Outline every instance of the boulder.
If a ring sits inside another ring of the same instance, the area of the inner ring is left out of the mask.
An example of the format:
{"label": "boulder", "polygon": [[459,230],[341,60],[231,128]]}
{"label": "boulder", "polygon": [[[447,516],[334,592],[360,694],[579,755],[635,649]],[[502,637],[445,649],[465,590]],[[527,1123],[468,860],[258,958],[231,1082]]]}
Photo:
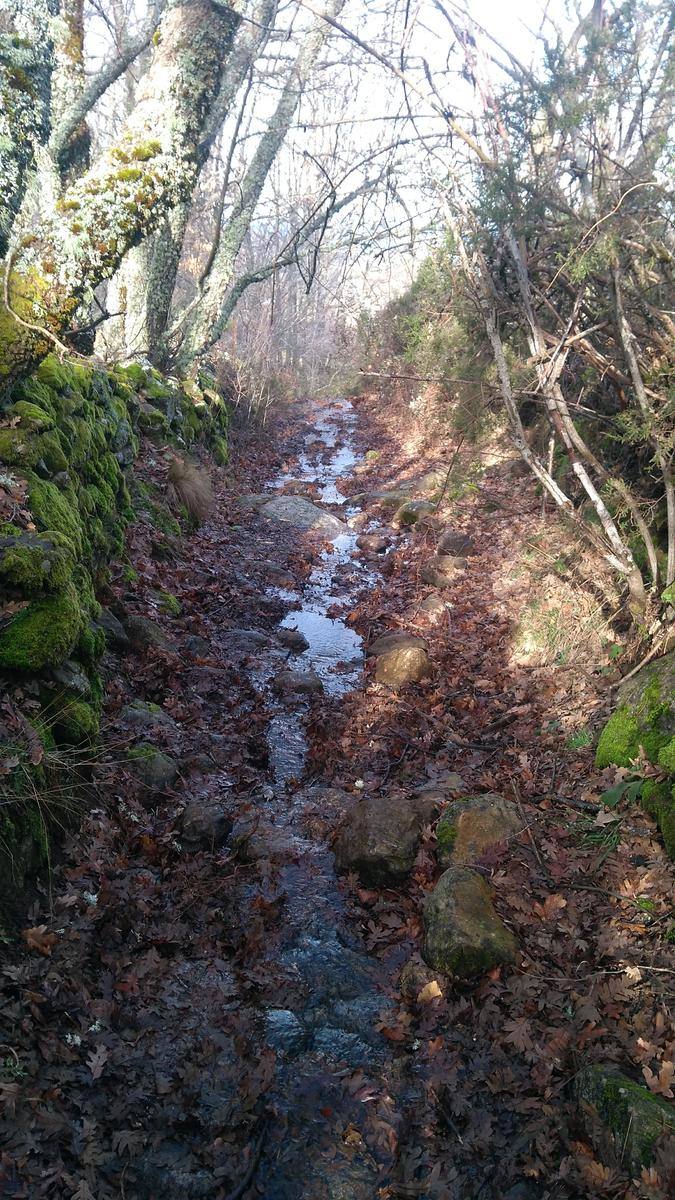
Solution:
{"label": "boulder", "polygon": [[131,644],[130,639],[121,621],[107,608],[102,609],[94,624],[103,631],[107,646],[116,649],[125,650],[129,648]]}
{"label": "boulder", "polygon": [[643,1169],[652,1163],[658,1145],[668,1143],[669,1150],[675,1157],[675,1109],[671,1103],[620,1073],[614,1065],[593,1065],[582,1068],[576,1079],[576,1089],[579,1107],[589,1137],[599,1155],[617,1169],[628,1170],[632,1178],[639,1177]]}
{"label": "boulder", "polygon": [[391,544],[391,536],[384,532],[373,531],[369,533],[364,533],[357,538],[357,547],[365,552],[379,554],[386,552]]}
{"label": "boulder", "polygon": [[427,649],[427,644],[425,640],[403,630],[395,630],[379,637],[366,648],[366,655],[376,657],[380,655],[389,653],[392,649],[400,649],[409,647]]}
{"label": "boulder", "polygon": [[272,684],[274,691],[279,694],[297,693],[310,695],[319,693],[323,691],[323,685],[316,672],[287,669],[279,672],[274,676]]}
{"label": "boulder", "polygon": [[422,640],[408,637],[406,641],[400,640],[377,654],[375,680],[395,690],[408,684],[418,682],[431,675],[433,669],[427,653],[426,646]]}
{"label": "boulder", "polygon": [[488,793],[480,796],[466,797],[450,804],[443,813],[436,827],[437,857],[441,866],[473,864],[491,847],[516,835],[524,826],[516,805],[497,794]]}
{"label": "boulder", "polygon": [[266,500],[258,510],[262,516],[289,524],[300,530],[313,530],[335,536],[348,533],[348,527],[336,517],[304,498],[296,495],[282,495]]}
{"label": "boulder", "polygon": [[90,680],[79,665],[71,660],[67,660],[50,671],[50,676],[68,692],[84,699],[90,698],[92,689]]}
{"label": "boulder", "polygon": [[441,536],[438,543],[438,553],[441,555],[464,556],[469,556],[475,553],[475,549],[473,541],[469,535],[451,527],[447,527]]}
{"label": "boulder", "polygon": [[489,886],[480,875],[466,867],[452,867],[443,874],[423,904],[423,917],[425,933],[423,951],[424,960],[433,968],[451,973],[460,978],[471,978],[483,973],[498,965],[514,963],[517,952],[517,942],[494,910]]}
{"label": "boulder", "polygon": [[125,629],[129,640],[134,649],[142,651],[153,649],[171,650],[173,648],[162,628],[155,622],[141,615],[133,614],[127,617],[125,621]]}
{"label": "boulder", "polygon": [[293,653],[301,653],[309,648],[309,642],[303,633],[296,628],[285,628],[283,627],[278,630],[277,636],[280,644]]}
{"label": "boulder", "polygon": [[251,629],[228,629],[221,631],[220,642],[225,656],[234,659],[243,658],[268,645],[270,641],[269,635],[259,630]]}
{"label": "boulder", "polygon": [[432,819],[439,806],[439,796],[436,792],[423,791],[411,796],[381,796],[365,798],[350,814],[348,822],[340,832],[334,846],[336,864],[339,870],[357,872],[365,883],[381,886],[398,883],[407,877],[415,863],[422,827]]}
{"label": "boulder", "polygon": [[162,791],[174,784],[178,770],[176,762],[155,747],[147,743],[141,743],[127,751],[127,762],[134,775],[147,787],[153,791]]}
{"label": "boulder", "polygon": [[159,706],[153,703],[138,699],[123,708],[120,713],[120,718],[129,726],[148,729],[161,728],[168,730],[173,730],[177,728],[175,720]]}
{"label": "boulder", "polygon": [[212,654],[212,648],[211,643],[206,639],[197,634],[186,636],[183,644],[188,653],[194,657],[199,658],[209,658]]}
{"label": "boulder", "polygon": [[412,622],[421,621],[430,624],[437,624],[446,618],[450,606],[437,595],[431,594],[418,603],[411,605],[404,614],[405,619]]}
{"label": "boulder", "polygon": [[198,848],[211,849],[224,843],[232,828],[232,822],[216,800],[206,797],[196,797],[187,804],[182,816],[181,829],[183,842],[192,847]]}
{"label": "boulder", "polygon": [[433,504],[425,500],[406,500],[397,510],[392,519],[392,524],[395,528],[399,528],[416,524],[423,517],[432,514],[435,508]]}
{"label": "boulder", "polygon": [[454,580],[460,571],[466,568],[467,564],[466,559],[450,555],[436,555],[431,558],[422,567],[420,571],[420,577],[425,583],[438,588],[448,587]]}

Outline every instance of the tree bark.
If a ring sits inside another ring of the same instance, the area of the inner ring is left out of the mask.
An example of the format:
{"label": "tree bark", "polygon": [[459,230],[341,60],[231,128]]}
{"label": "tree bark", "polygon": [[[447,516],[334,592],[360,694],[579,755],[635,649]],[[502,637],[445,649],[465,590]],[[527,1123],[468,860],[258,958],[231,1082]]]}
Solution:
{"label": "tree bark", "polygon": [[173,0],[161,21],[150,67],[140,86],[136,104],[119,139],[84,176],[65,191],[56,212],[45,217],[29,237],[24,237],[7,258],[0,316],[0,388],[6,389],[51,349],[58,334],[67,326],[84,293],[112,275],[130,248],[158,227],[165,214],[191,193],[198,167],[198,147],[204,124],[219,87],[222,65],[228,54],[240,17],[242,0]]}
{"label": "tree bark", "polygon": [[[182,370],[188,370],[196,358],[220,338],[225,328],[223,306],[233,279],[236,259],[244,241],[271,167],[285,138],[305,87],[329,32],[329,26],[322,16],[318,16],[301,44],[295,63],[267,129],[261,139],[240,187],[238,200],[224,227],[219,231],[217,248],[209,275],[205,281],[199,302],[190,312],[183,329],[183,339],[177,358]],[[335,17],[344,7],[345,0],[326,0],[324,11],[328,17]]]}

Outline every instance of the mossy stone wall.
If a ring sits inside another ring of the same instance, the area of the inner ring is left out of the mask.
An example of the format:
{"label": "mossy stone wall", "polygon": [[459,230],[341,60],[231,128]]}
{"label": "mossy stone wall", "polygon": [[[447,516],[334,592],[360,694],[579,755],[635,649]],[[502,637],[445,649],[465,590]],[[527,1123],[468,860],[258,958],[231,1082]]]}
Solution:
{"label": "mossy stone wall", "polygon": [[[32,697],[26,737],[18,739],[0,724],[0,799],[4,799],[0,829],[0,875],[20,886],[25,872],[46,854],[45,823],[47,783],[43,763],[35,749],[36,721],[49,730],[48,758],[89,743],[97,736],[102,692],[98,666],[106,641],[97,624],[96,587],[105,579],[109,563],[124,554],[126,526],[150,501],[132,478],[141,435],[186,449],[199,440],[213,447],[220,462],[226,453],[228,410],[210,380],[199,379],[187,389],[138,363],[107,370],[81,361],[61,360],[54,354],[43,360],[34,375],[18,383],[0,408],[0,483],[9,501],[0,511],[0,690],[12,695],[19,689]],[[163,505],[161,495],[151,501],[176,533],[181,529]]]}

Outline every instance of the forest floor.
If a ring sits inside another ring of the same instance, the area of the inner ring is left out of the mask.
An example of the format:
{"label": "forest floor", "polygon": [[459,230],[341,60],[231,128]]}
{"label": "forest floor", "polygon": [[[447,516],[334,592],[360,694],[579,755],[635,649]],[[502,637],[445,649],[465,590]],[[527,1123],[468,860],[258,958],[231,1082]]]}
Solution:
{"label": "forest floor", "polygon": [[[617,772],[595,773],[590,739],[609,707],[608,674],[578,654],[566,663],[524,662],[515,649],[524,610],[532,611],[532,577],[513,567],[549,527],[531,483],[507,462],[474,475],[470,486],[448,489],[435,519],[395,531],[377,500],[347,501],[451,462],[452,448],[415,443],[406,411],[373,395],[345,404],[296,405],[269,435],[237,445],[231,468],[217,472],[215,513],[194,535],[178,541],[142,520],[129,534],[132,573],[121,568],[104,601],[118,618],[149,617],[161,631],[107,655],[105,748],[77,767],[88,779],[90,806],[28,914],[23,944],[0,973],[0,1196],[35,1200],[152,1200],[156,1197],[267,1200],[530,1200],[666,1196],[671,1162],[638,1175],[598,1160],[575,1098],[575,1078],[588,1062],[614,1064],[668,1099],[673,1095],[672,871],[648,817],[628,804],[608,812],[598,800]],[[336,833],[368,798],[401,801],[428,784],[452,796],[499,792],[519,809],[522,831],[485,852],[475,866],[490,883],[499,915],[518,940],[518,961],[467,982],[434,972],[422,960],[422,903],[440,875],[433,825],[425,824],[413,870],[397,887],[366,887],[356,873],[337,875],[331,848]],[[432,667],[429,677],[393,692],[379,681],[361,646],[394,629],[424,637]],[[351,525],[347,531],[305,532],[261,513],[256,496],[274,482],[270,496],[300,491]],[[467,564],[439,591],[421,579],[445,525],[468,538]],[[159,778],[144,777],[129,749],[148,742],[162,752]],[[356,544],[372,524],[385,529],[386,554]],[[294,655],[280,623],[307,633],[309,649]],[[144,470],[162,482],[165,460],[148,446]],[[442,601],[431,615],[421,604],[431,594]],[[172,616],[162,592],[178,597]]]}

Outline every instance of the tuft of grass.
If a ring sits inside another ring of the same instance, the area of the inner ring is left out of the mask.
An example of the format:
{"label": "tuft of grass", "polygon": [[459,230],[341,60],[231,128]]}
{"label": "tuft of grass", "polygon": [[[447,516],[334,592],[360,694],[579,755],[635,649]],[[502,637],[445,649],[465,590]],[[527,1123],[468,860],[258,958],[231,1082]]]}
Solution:
{"label": "tuft of grass", "polygon": [[199,525],[207,518],[213,507],[213,491],[211,479],[207,471],[187,459],[173,457],[170,463],[167,474],[169,493],[173,501],[184,507],[195,522]]}

